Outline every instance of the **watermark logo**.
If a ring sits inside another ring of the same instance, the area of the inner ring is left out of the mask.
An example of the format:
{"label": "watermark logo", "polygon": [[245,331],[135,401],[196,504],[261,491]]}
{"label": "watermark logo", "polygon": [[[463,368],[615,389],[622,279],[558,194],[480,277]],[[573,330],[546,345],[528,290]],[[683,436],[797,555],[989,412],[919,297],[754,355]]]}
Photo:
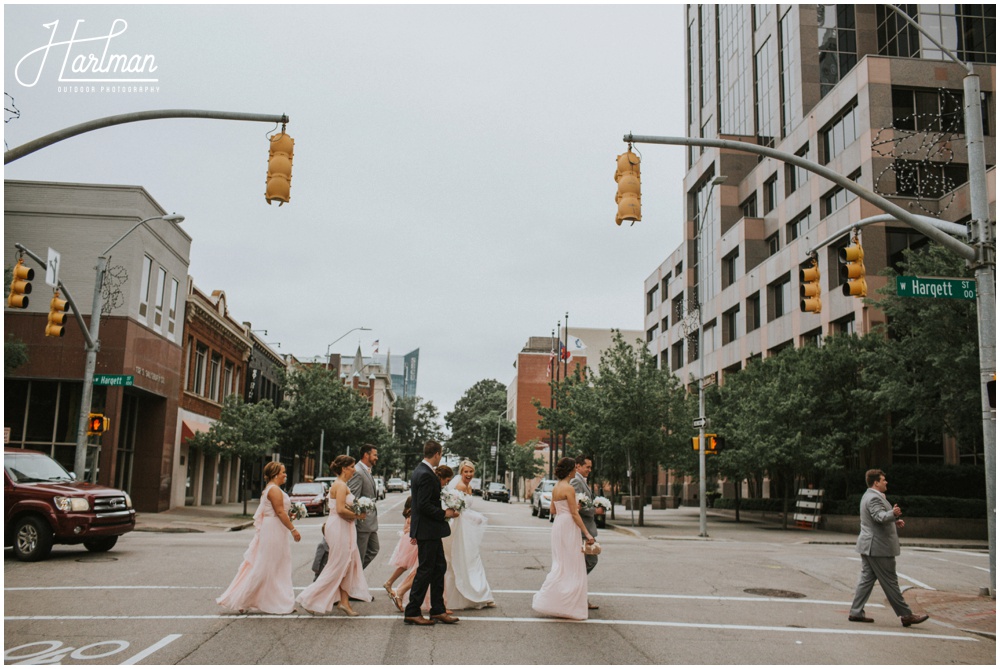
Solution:
{"label": "watermark logo", "polygon": [[57,79],[59,92],[159,92],[156,58],[153,54],[119,53],[112,43],[127,31],[128,25],[124,19],[115,19],[106,34],[87,36],[81,27],[85,20],[78,19],[68,39],[56,39],[64,36],[59,33],[59,20],[41,25],[49,31],[48,42],[24,55],[16,64],[14,72],[16,81],[27,89],[36,86],[46,70],[50,57],[55,62],[62,56]]}

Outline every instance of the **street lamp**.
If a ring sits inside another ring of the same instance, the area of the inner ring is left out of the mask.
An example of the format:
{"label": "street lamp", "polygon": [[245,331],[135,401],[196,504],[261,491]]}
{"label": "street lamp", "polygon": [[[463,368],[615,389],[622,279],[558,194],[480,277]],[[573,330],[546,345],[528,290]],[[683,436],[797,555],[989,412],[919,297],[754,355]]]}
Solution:
{"label": "street lamp", "polygon": [[346,332],[328,345],[326,353],[327,361],[327,370],[330,366],[330,348],[349,334],[355,331],[370,331],[370,328],[364,327],[356,327]]}
{"label": "street lamp", "polygon": [[[100,347],[99,335],[102,305],[102,289],[109,259],[108,255],[113,248],[139,227],[153,220],[162,220],[172,223],[179,224],[185,220],[184,216],[174,214],[155,216],[140,220],[99,255],[96,270],[95,283],[89,330],[90,335],[87,339],[85,368],[77,435],[74,467],[77,477],[82,479],[85,473],[87,449],[87,425],[92,406],[93,380],[96,367],[96,357]],[[91,473],[90,481],[96,482],[96,465]]]}
{"label": "street lamp", "polygon": [[705,413],[704,380],[704,359],[702,297],[705,287],[703,281],[703,264],[702,251],[705,245],[703,235],[705,213],[709,207],[714,188],[726,181],[727,177],[719,175],[711,180],[704,204],[697,213],[698,266],[697,270],[698,290],[698,298],[684,322],[684,330],[689,336],[692,330],[697,330],[699,369],[698,381],[699,403],[699,415],[697,421],[699,433],[699,537],[707,537],[707,506],[705,428],[707,420]]}

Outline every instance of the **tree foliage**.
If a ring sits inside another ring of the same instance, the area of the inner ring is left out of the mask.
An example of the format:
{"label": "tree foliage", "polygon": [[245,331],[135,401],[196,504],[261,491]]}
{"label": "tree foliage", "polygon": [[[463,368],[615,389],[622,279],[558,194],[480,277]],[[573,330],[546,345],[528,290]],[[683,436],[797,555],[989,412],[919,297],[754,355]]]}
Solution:
{"label": "tree foliage", "polygon": [[[488,379],[479,381],[467,390],[456,404],[454,409],[444,417],[451,434],[446,445],[449,452],[480,463],[480,476],[485,480],[491,477],[496,466],[490,449],[499,439],[501,463],[499,471],[506,471],[506,464],[503,460],[503,445],[515,440],[516,426],[502,417],[506,414],[507,404],[506,387],[497,380]],[[494,463],[494,468],[487,467],[485,463]]]}
{"label": "tree foliage", "polygon": [[430,401],[425,401],[419,397],[403,397],[396,402],[395,413],[394,448],[390,456],[380,454],[380,464],[385,464],[385,471],[399,474],[408,480],[409,474],[422,458],[424,444],[429,440],[443,441],[443,430],[440,422],[438,408]]}

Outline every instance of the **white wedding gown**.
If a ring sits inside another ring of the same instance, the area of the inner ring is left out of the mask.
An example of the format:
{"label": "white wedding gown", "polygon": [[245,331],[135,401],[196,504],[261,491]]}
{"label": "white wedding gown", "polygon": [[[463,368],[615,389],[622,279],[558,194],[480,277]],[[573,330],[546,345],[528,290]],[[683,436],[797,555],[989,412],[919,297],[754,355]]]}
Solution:
{"label": "white wedding gown", "polygon": [[465,499],[466,507],[459,516],[451,521],[451,536],[444,539],[445,550],[448,566],[445,578],[445,597],[447,607],[452,610],[467,609],[480,609],[493,601],[493,594],[486,577],[479,550],[488,524],[485,516],[471,508],[473,497],[455,490],[456,494],[462,495]]}

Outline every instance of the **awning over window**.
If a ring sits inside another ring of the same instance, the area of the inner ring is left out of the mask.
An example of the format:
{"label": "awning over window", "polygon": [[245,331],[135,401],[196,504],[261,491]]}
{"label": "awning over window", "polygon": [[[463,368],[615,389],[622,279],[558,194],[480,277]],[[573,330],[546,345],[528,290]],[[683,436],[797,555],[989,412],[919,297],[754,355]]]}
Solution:
{"label": "awning over window", "polygon": [[197,421],[190,419],[182,419],[182,442],[187,440],[198,432],[207,432],[212,424],[208,422]]}

